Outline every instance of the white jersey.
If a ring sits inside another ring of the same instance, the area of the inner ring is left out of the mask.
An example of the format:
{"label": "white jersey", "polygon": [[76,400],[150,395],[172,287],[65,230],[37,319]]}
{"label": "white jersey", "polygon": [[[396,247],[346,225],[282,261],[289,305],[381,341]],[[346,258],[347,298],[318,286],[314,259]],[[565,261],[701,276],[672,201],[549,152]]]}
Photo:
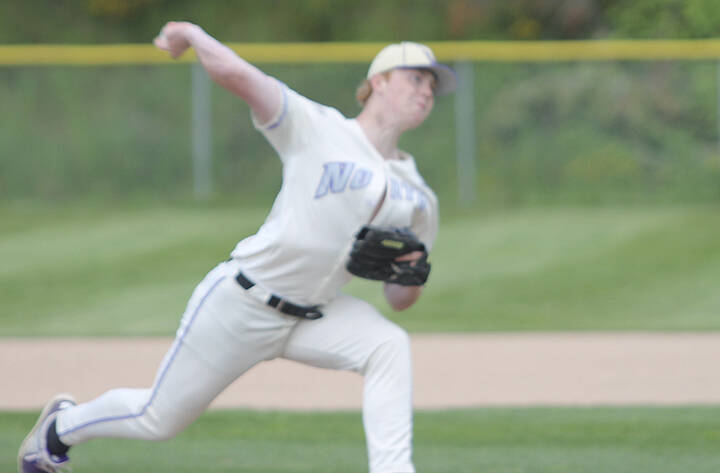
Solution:
{"label": "white jersey", "polygon": [[[276,116],[263,125],[253,121],[277,152],[283,164],[283,184],[269,215],[256,234],[238,242],[231,256],[239,262],[243,272],[256,283],[274,293],[298,304],[308,305],[328,303],[352,277],[345,268],[354,236],[362,225],[409,227],[430,250],[438,231],[438,208],[436,196],[420,176],[412,158],[385,160],[369,141],[356,119],[347,119],[338,110],[311,101],[283,85],[283,104]],[[373,214],[384,195],[385,199],[374,219]]]}

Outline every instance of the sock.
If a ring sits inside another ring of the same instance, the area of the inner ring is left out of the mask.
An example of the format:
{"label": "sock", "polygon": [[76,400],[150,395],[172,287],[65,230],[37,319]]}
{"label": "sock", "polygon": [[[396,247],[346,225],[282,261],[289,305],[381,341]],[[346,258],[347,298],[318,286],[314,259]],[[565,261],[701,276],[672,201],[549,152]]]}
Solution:
{"label": "sock", "polygon": [[65,456],[68,451],[70,447],[62,442],[59,437],[56,431],[56,422],[54,419],[49,427],[47,435],[47,446],[48,450],[52,455],[61,456]]}

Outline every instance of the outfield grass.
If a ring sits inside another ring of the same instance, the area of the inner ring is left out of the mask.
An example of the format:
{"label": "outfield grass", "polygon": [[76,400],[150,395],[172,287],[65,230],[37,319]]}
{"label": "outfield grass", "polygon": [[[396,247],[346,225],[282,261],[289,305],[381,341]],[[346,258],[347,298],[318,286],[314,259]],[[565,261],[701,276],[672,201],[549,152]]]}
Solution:
{"label": "outfield grass", "polygon": [[[379,283],[354,280],[348,291],[369,299],[411,331],[596,330],[720,330],[720,293],[715,286],[720,277],[720,214],[718,207],[669,207],[665,208],[603,208],[519,210],[445,219],[431,258],[433,271],[422,301],[406,313],[392,314],[382,298]],[[228,207],[190,206],[111,209],[104,208],[51,210],[7,207],[0,210],[0,336],[65,335],[172,335],[194,285],[218,262],[224,260],[239,239],[254,232],[266,216],[266,210],[251,210]]]}
{"label": "outfield grass", "polygon": [[[500,408],[416,413],[415,462],[419,473],[717,473],[720,469],[720,412],[717,407],[680,407],[672,408]],[[134,471],[161,473],[165,472],[322,473],[360,473],[366,471],[366,457],[360,413],[300,413],[233,411],[210,411],[174,440],[163,443],[102,439],[78,446],[71,451],[75,473],[102,471],[106,473]],[[5,413],[0,416],[0,471],[13,471],[17,446],[35,419],[36,413]]]}

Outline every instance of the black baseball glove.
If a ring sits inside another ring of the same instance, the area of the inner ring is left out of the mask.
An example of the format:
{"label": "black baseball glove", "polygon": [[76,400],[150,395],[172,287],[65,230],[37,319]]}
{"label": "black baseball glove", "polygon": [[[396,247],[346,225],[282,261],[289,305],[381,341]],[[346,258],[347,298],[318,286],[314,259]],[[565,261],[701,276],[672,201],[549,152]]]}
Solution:
{"label": "black baseball glove", "polygon": [[[412,286],[423,285],[427,280],[431,267],[427,259],[428,253],[423,243],[408,229],[388,228],[382,228],[370,226],[365,226],[357,233],[346,268],[349,272],[364,279],[379,280],[405,286]],[[419,250],[423,255],[415,261],[396,261],[396,258]]]}

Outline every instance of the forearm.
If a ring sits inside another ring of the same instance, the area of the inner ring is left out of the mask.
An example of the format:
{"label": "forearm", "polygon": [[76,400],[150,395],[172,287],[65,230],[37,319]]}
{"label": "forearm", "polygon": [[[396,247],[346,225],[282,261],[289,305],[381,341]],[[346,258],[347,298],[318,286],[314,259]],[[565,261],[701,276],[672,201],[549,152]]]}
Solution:
{"label": "forearm", "polygon": [[384,294],[386,299],[394,311],[402,311],[412,306],[419,298],[422,293],[424,286],[405,286],[388,283],[384,283]]}
{"label": "forearm", "polygon": [[169,22],[163,28],[154,42],[157,47],[170,53],[173,58],[180,57],[188,48],[193,47],[200,62],[211,78],[217,83],[234,94],[246,101],[259,121],[264,122],[274,116],[283,101],[280,87],[277,81],[270,77],[254,66],[241,58],[232,50],[215,39],[198,26],[187,22]]}
{"label": "forearm", "polygon": [[264,74],[254,66],[241,58],[232,50],[208,34],[199,26],[192,24],[188,24],[185,29],[185,37],[190,45],[194,50],[199,60],[212,79],[220,85],[242,97],[246,96],[253,78]]}

